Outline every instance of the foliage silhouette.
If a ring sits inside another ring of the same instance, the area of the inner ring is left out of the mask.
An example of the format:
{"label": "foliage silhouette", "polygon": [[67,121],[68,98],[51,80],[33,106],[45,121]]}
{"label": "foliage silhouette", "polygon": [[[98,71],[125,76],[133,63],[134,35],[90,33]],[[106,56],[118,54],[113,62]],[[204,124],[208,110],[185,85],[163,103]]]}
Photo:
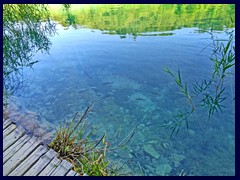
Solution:
{"label": "foliage silhouette", "polygon": [[[211,119],[215,113],[223,112],[222,108],[226,107],[222,104],[227,98],[224,94],[226,88],[224,79],[225,80],[228,75],[234,75],[230,72],[231,68],[235,66],[235,43],[234,39],[235,35],[235,30],[227,32],[229,36],[228,40],[220,40],[216,37],[214,37],[213,33],[209,31],[213,43],[211,44],[213,49],[212,50],[213,52],[210,59],[213,63],[213,69],[212,76],[209,81],[205,79],[200,82],[192,83],[192,94],[191,96],[188,89],[188,85],[186,82],[184,85],[181,77],[181,73],[179,69],[176,76],[170,69],[166,68],[165,71],[173,77],[176,83],[180,89],[181,93],[187,100],[191,108],[191,111],[185,107],[184,110],[179,110],[177,114],[172,114],[172,118],[169,124],[162,124],[162,127],[171,128],[172,130],[170,136],[171,138],[175,131],[177,135],[180,128],[185,121],[186,125],[186,128],[189,129],[189,118],[192,114],[195,111],[196,107],[203,107],[208,113],[208,119]],[[197,96],[201,96],[201,101],[199,102],[194,101]]]}
{"label": "foliage silhouette", "polygon": [[21,77],[23,74],[22,67],[32,67],[37,61],[32,59],[35,54],[39,51],[48,53],[50,49],[51,43],[48,36],[52,36],[56,33],[55,24],[50,19],[50,15],[46,5],[28,4],[4,4],[3,7],[3,82],[4,90],[10,93],[14,91],[18,88],[18,85],[21,85],[23,81]]}

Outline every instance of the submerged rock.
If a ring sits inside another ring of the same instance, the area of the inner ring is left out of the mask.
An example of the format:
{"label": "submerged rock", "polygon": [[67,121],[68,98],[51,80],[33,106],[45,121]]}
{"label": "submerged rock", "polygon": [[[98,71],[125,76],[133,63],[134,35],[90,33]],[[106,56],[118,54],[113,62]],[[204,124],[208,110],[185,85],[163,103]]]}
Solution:
{"label": "submerged rock", "polygon": [[195,131],[190,129],[188,131],[191,136],[194,136],[195,135]]}
{"label": "submerged rock", "polygon": [[162,145],[164,149],[169,149],[169,144],[164,142],[162,142]]}
{"label": "submerged rock", "polygon": [[143,150],[148,154],[156,159],[157,159],[161,156],[160,155],[154,148],[151,144],[147,144],[143,146]]}
{"label": "submerged rock", "polygon": [[157,144],[159,142],[156,140],[151,140],[146,143],[150,144]]}
{"label": "submerged rock", "polygon": [[157,174],[161,176],[165,176],[169,174],[171,172],[172,168],[169,164],[163,164],[156,167],[156,174]]}
{"label": "submerged rock", "polygon": [[144,124],[140,124],[136,127],[141,130],[141,129],[145,128],[145,125]]}
{"label": "submerged rock", "polygon": [[147,113],[151,113],[155,110],[157,106],[156,105],[152,100],[151,102],[151,99],[145,95],[138,92],[133,94],[132,93],[129,97],[128,95],[129,100],[128,101],[132,104],[136,105],[142,112]]}
{"label": "submerged rock", "polygon": [[179,163],[186,158],[186,156],[177,154],[173,154],[172,156],[171,154],[171,158],[173,162],[175,167],[177,167],[181,164]]}
{"label": "submerged rock", "polygon": [[37,137],[45,144],[48,144],[52,140],[55,135],[54,127],[50,126],[51,124],[47,121],[39,114],[33,111],[31,111],[25,108],[25,107],[21,109],[17,106],[19,105],[14,103],[16,102],[10,102],[12,103],[7,106],[3,107],[3,112],[4,118],[8,118],[12,121],[18,125],[22,126],[25,130],[27,134],[36,136]]}
{"label": "submerged rock", "polygon": [[145,165],[150,171],[150,172],[154,173],[154,168],[153,167],[149,165]]}

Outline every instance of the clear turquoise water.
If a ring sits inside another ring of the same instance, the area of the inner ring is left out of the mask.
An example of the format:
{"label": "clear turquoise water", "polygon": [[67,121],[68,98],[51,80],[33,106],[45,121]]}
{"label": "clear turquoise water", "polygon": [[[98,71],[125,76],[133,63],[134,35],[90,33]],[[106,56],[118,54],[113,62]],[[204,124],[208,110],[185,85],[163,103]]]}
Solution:
{"label": "clear turquoise water", "polygon": [[[199,33],[197,28],[184,28],[166,32],[174,34],[170,36],[140,36],[135,39],[129,34],[124,40],[118,35],[103,34],[101,30],[84,28],[64,30],[62,26],[58,25],[58,35],[51,38],[52,44],[50,55],[36,54],[35,59],[41,61],[35,65],[33,70],[25,70],[24,77],[32,82],[24,90],[19,99],[20,104],[28,110],[37,112],[55,128],[68,119],[76,112],[83,111],[92,101],[96,102],[93,111],[88,118],[92,125],[106,131],[109,138],[120,131],[119,141],[127,135],[136,126],[136,132],[124,151],[120,149],[109,153],[109,158],[115,161],[122,161],[130,160],[129,168],[137,175],[177,175],[183,170],[189,175],[235,175],[235,131],[234,127],[235,115],[235,102],[230,100],[234,93],[234,75],[226,80],[227,88],[226,94],[228,97],[225,103],[224,113],[216,114],[211,121],[208,120],[207,113],[200,109],[192,115],[190,120],[189,131],[183,126],[179,133],[170,139],[170,130],[162,128],[162,124],[171,118],[171,113],[184,107],[184,100],[174,80],[163,70],[167,67],[177,72],[178,66],[181,70],[183,81],[190,83],[208,78],[212,71],[212,63],[209,59],[211,48],[202,49],[211,43],[209,33]],[[146,152],[146,149],[155,149],[157,158]],[[221,39],[227,36],[220,31],[215,34]],[[111,139],[110,143],[114,144],[115,139]],[[162,172],[165,166],[167,172]],[[140,170],[140,165],[144,170]]]}

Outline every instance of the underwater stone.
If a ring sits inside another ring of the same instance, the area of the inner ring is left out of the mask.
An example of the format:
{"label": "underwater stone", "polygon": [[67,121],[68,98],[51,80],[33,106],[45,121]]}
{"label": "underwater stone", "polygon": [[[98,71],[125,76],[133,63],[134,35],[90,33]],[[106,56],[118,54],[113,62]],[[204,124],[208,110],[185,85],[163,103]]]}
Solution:
{"label": "underwater stone", "polygon": [[154,168],[153,167],[149,165],[145,165],[148,169],[149,170],[153,173],[154,172]]}
{"label": "underwater stone", "polygon": [[172,168],[169,164],[163,164],[156,167],[156,174],[161,175],[159,176],[164,176],[171,172]]}
{"label": "underwater stone", "polygon": [[158,164],[169,164],[170,163],[169,159],[162,155],[161,156],[158,160]]}
{"label": "underwater stone", "polygon": [[164,149],[169,149],[169,144],[168,143],[164,143],[163,141],[162,145]]}
{"label": "underwater stone", "polygon": [[150,125],[152,123],[150,121],[146,123],[146,125]]}
{"label": "underwater stone", "polygon": [[144,124],[140,124],[136,127],[141,130],[142,129],[146,126]]}
{"label": "underwater stone", "polygon": [[174,166],[177,167],[180,165],[180,161],[184,160],[186,157],[186,156],[181,155],[177,154],[173,154],[171,157],[172,161],[174,162]]}
{"label": "underwater stone", "polygon": [[149,163],[151,162],[151,158],[149,156],[145,156],[145,160],[148,164]]}
{"label": "underwater stone", "polygon": [[177,161],[181,161],[186,158],[186,156],[177,154],[173,154],[172,156],[173,160]]}
{"label": "underwater stone", "polygon": [[132,157],[134,156],[130,153],[128,153],[129,160],[130,159],[134,158]]}
{"label": "underwater stone", "polygon": [[143,146],[143,150],[150,155],[156,159],[158,159],[160,156],[158,153],[151,144],[147,144]]}
{"label": "underwater stone", "polygon": [[192,130],[189,129],[188,131],[191,136],[194,136],[195,132],[196,131]]}
{"label": "underwater stone", "polygon": [[131,149],[128,150],[130,151],[128,152],[133,153],[133,150]]}
{"label": "underwater stone", "polygon": [[152,140],[147,142],[149,144],[157,144],[159,142],[156,140]]}
{"label": "underwater stone", "polygon": [[152,164],[156,164],[157,162],[158,161],[154,158],[151,159]]}

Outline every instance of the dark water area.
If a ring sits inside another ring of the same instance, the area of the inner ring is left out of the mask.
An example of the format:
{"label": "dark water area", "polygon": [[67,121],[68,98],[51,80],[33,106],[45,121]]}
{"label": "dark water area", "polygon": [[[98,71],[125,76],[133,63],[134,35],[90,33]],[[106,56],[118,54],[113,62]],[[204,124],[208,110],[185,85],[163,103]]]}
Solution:
{"label": "dark water area", "polygon": [[[222,12],[235,12],[234,7],[230,5],[143,5],[85,5],[81,6],[73,5],[71,13],[75,18],[77,25],[67,26],[65,22],[66,18],[63,13],[58,15],[57,7],[51,7],[53,19],[57,22],[57,35],[51,38],[52,46],[49,54],[36,54],[34,58],[38,63],[34,64],[33,69],[24,69],[24,77],[31,83],[21,91],[21,95],[16,94],[14,102],[22,112],[33,112],[39,115],[38,123],[50,132],[56,130],[62,122],[70,121],[76,112],[81,112],[92,102],[96,103],[88,118],[91,124],[102,132],[106,132],[109,138],[115,137],[116,132],[120,132],[119,139],[124,138],[134,127],[136,132],[126,147],[109,153],[109,160],[122,162],[129,160],[128,168],[136,175],[179,175],[182,171],[188,175],[235,175],[235,101],[231,101],[235,94],[235,75],[229,76],[225,82],[226,88],[224,106],[223,112],[216,113],[210,121],[207,113],[199,105],[190,118],[188,131],[183,124],[179,132],[170,139],[171,130],[160,126],[165,123],[170,121],[173,113],[188,107],[188,103],[171,76],[163,70],[167,67],[175,72],[180,68],[183,81],[189,83],[189,90],[191,83],[205,79],[209,79],[212,73],[213,64],[210,58],[213,50],[208,46],[212,42],[209,32],[211,24],[213,28],[213,34],[220,39],[228,39],[225,30],[233,28],[228,17]],[[117,140],[111,139],[110,144]],[[230,70],[234,74],[234,67]],[[200,99],[196,99],[197,104]]]}

